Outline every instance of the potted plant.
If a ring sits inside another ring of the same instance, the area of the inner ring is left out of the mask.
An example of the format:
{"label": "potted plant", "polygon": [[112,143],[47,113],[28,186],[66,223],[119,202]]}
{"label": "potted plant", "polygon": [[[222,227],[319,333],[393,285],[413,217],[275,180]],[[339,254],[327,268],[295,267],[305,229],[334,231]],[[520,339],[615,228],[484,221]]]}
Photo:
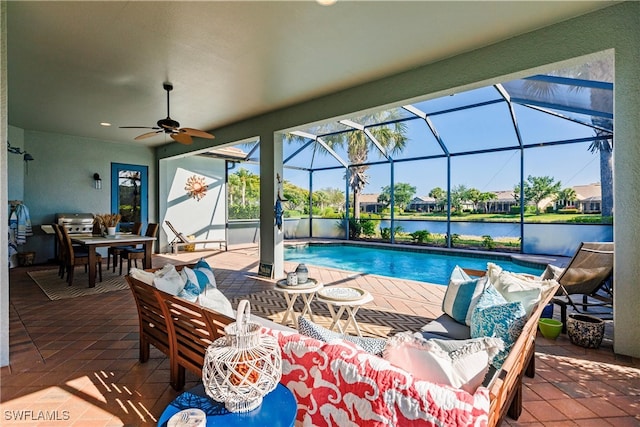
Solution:
{"label": "potted plant", "polygon": [[114,214],[108,213],[110,214],[100,214],[96,215],[96,219],[98,220],[101,225],[101,229],[106,230],[106,235],[115,235],[117,226],[121,218],[121,214]]}

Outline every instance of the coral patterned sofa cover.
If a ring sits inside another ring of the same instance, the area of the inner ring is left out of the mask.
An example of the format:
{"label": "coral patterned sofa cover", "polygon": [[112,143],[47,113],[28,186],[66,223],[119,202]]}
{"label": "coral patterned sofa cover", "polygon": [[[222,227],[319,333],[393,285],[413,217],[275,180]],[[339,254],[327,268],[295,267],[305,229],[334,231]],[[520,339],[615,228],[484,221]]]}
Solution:
{"label": "coral patterned sofa cover", "polygon": [[490,402],[488,388],[480,387],[472,394],[457,388],[414,379],[410,373],[394,366],[382,358],[371,354],[346,341],[336,340],[326,343],[295,333],[272,330],[264,327],[265,332],[277,338],[281,347],[283,360],[281,382],[291,390],[298,404],[297,425],[310,426],[437,426],[448,425],[463,426],[467,425],[482,426],[487,424]]}

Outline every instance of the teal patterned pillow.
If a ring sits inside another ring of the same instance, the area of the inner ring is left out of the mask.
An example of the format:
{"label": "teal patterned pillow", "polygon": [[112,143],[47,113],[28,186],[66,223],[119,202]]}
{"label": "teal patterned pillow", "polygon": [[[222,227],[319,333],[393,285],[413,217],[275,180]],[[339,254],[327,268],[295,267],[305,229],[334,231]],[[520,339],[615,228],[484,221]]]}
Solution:
{"label": "teal patterned pillow", "polygon": [[526,312],[521,302],[509,302],[490,284],[484,291],[480,297],[471,317],[471,322],[470,329],[472,338],[489,337],[501,338],[505,345],[505,349],[498,354],[494,359],[492,363],[496,369],[500,369],[509,352],[521,333],[526,322]]}

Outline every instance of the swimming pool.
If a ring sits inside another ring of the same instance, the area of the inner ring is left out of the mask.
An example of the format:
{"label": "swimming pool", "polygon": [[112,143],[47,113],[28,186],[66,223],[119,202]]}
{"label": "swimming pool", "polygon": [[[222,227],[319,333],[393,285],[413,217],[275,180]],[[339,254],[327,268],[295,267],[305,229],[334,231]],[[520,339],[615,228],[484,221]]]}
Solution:
{"label": "swimming pool", "polygon": [[456,265],[466,268],[486,270],[487,262],[493,262],[508,271],[540,275],[544,269],[526,266],[496,257],[479,258],[457,254],[445,254],[391,249],[385,248],[343,244],[323,244],[288,245],[284,252],[284,259],[288,261],[352,271],[413,280],[444,285],[448,284],[450,273]]}

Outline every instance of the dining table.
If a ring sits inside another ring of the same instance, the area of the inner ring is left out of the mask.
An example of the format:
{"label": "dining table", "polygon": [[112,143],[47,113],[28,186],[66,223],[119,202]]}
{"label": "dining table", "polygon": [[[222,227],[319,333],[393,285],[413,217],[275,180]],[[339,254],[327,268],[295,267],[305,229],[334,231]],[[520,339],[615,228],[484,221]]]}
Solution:
{"label": "dining table", "polygon": [[143,244],[144,248],[144,265],[151,269],[151,260],[153,243],[157,238],[147,236],[122,233],[123,234],[109,235],[105,236],[99,235],[72,235],[71,238],[72,243],[76,243],[85,246],[88,250],[88,265],[89,287],[95,287],[96,281],[96,248],[100,247],[123,246]]}

